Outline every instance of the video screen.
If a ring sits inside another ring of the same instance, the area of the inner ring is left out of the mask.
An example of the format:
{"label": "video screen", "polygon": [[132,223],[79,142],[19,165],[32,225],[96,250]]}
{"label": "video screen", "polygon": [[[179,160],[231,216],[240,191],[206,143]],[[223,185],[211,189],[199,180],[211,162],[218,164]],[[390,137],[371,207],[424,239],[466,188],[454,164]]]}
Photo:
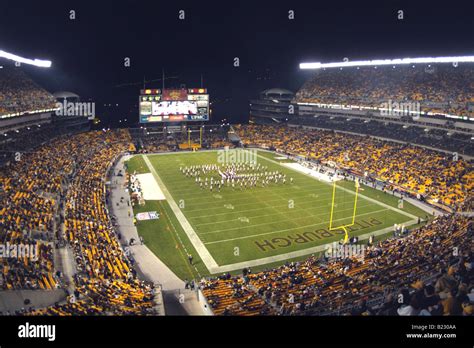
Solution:
{"label": "video screen", "polygon": [[140,115],[151,115],[152,113],[152,102],[145,101],[141,101],[143,102],[140,102]]}
{"label": "video screen", "polygon": [[189,101],[163,101],[158,103],[154,102],[152,104],[152,115],[156,116],[179,115],[194,115],[198,113],[198,108],[197,103]]}

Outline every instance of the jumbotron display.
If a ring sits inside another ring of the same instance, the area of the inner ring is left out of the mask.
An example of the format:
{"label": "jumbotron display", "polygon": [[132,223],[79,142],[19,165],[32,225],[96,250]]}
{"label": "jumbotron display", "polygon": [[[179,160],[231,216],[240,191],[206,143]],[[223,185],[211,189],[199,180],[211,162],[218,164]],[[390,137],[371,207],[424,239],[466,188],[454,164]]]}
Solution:
{"label": "jumbotron display", "polygon": [[191,89],[146,89],[142,90],[139,99],[139,103],[140,123],[170,122],[193,121],[209,121],[209,96],[206,88],[193,88]]}

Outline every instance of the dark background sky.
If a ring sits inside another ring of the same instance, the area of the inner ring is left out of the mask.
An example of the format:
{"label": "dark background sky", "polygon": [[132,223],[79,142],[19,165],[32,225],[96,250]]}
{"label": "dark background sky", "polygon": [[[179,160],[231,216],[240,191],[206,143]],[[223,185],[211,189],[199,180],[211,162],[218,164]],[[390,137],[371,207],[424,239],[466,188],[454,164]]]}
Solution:
{"label": "dark background sky", "polygon": [[[164,68],[167,76],[177,77],[166,82],[168,87],[179,87],[181,83],[189,87],[199,86],[201,72],[214,104],[214,123],[226,117],[233,122],[248,120],[248,100],[265,88],[280,87],[296,91],[311,74],[307,71],[299,71],[298,64],[303,61],[339,61],[348,56],[349,60],[364,59],[474,54],[474,9],[471,1],[457,2],[449,1],[437,2],[387,0],[375,2],[343,1],[201,1],[122,0],[38,1],[2,0],[0,4],[0,49],[26,57],[52,60],[54,66],[50,69],[22,67],[49,91],[68,90],[97,102],[98,115],[110,113],[114,119],[128,117],[130,123],[138,120],[137,99],[143,78],[152,79],[160,78]],[[104,103],[120,104],[116,109],[101,109]],[[131,58],[131,68],[126,68],[123,64],[125,56]],[[240,68],[233,67],[233,57],[240,57]],[[178,20],[178,12],[185,9],[186,20]],[[69,20],[69,10],[76,10],[76,20]],[[295,10],[295,20],[288,20],[288,10]],[[398,9],[404,10],[404,20],[397,20]],[[154,82],[146,87],[161,87],[161,82]]]}

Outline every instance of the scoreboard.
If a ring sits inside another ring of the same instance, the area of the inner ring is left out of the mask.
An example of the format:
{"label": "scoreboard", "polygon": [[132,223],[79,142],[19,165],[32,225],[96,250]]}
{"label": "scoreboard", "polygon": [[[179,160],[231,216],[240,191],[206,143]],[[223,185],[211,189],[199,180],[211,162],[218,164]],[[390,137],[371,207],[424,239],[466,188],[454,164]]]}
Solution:
{"label": "scoreboard", "polygon": [[139,104],[140,123],[195,121],[209,121],[209,95],[206,88],[192,88],[190,89],[145,89],[140,91]]}

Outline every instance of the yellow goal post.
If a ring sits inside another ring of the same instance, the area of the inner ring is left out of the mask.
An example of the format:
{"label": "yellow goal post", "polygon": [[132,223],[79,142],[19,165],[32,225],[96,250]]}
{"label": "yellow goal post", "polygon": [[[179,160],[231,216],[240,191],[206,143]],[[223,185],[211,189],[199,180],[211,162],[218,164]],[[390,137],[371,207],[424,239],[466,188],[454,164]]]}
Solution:
{"label": "yellow goal post", "polygon": [[334,209],[335,205],[336,192],[337,180],[333,180],[333,185],[330,216],[329,226],[329,230],[338,230],[342,229],[345,233],[344,239],[344,243],[347,243],[349,238],[347,228],[353,226],[355,222],[355,220],[357,209],[358,193],[360,185],[359,181],[356,177],[355,182],[355,194],[354,205],[352,211],[351,223],[337,226],[333,226]]}

